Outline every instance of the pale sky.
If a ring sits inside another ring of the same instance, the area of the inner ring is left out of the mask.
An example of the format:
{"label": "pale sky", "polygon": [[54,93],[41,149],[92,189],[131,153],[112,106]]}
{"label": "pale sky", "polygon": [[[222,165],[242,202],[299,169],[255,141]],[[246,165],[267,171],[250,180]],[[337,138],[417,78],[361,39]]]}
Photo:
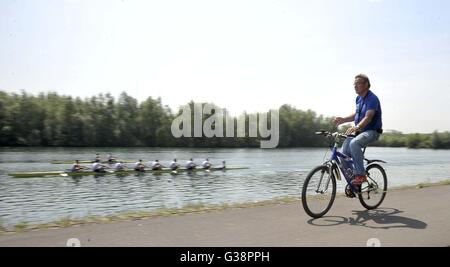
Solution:
{"label": "pale sky", "polygon": [[354,109],[353,77],[359,73],[365,73],[371,78],[372,90],[381,99],[384,128],[410,132],[426,132],[450,130],[450,7],[450,1],[380,0],[302,1],[226,0],[222,1],[120,0],[0,0],[0,90],[19,93],[23,89],[31,93],[54,91],[58,93],[84,97],[108,92],[117,97],[123,90],[139,100],[158,96],[174,110],[192,100],[199,102],[212,102],[234,113],[264,111],[285,104],[290,104],[300,109],[311,109],[326,116],[349,115]]}

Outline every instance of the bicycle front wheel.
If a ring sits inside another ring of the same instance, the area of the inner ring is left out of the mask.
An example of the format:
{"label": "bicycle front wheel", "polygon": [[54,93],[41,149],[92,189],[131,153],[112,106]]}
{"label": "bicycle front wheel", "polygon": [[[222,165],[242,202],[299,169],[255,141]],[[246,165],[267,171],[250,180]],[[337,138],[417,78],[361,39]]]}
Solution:
{"label": "bicycle front wheel", "polygon": [[307,176],[303,185],[302,192],[302,204],[305,211],[308,215],[314,218],[320,218],[328,212],[332,205],[334,201],[336,194],[336,181],[334,176],[329,167],[325,165],[321,165],[313,169]]}
{"label": "bicycle front wheel", "polygon": [[380,165],[376,164],[372,164],[366,167],[367,181],[361,185],[361,190],[358,196],[361,203],[365,208],[369,210],[377,208],[381,204],[385,197],[387,192],[387,177],[384,169]]}

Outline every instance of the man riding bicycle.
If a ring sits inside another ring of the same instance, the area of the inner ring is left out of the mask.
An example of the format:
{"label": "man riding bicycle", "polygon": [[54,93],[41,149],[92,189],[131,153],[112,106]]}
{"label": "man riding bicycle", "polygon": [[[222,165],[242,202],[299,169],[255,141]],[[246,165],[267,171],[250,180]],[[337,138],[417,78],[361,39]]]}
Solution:
{"label": "man riding bicycle", "polygon": [[378,98],[370,89],[370,82],[368,77],[362,73],[355,76],[354,87],[358,96],[356,98],[356,112],[346,117],[336,117],[334,120],[337,126],[343,123],[355,121],[355,126],[349,128],[346,132],[347,136],[355,133],[356,137],[347,137],[342,146],[342,153],[352,157],[354,165],[354,179],[352,180],[352,184],[359,185],[368,180],[365,173],[362,148],[367,146],[370,143],[377,140],[382,132],[382,114],[380,102]]}

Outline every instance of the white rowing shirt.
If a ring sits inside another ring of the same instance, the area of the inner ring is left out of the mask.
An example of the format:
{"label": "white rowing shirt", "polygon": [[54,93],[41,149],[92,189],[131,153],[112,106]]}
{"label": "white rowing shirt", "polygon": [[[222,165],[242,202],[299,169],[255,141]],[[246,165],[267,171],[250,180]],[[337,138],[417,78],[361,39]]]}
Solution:
{"label": "white rowing shirt", "polygon": [[208,161],[204,161],[202,164],[202,167],[207,168],[205,167],[210,167],[211,165],[212,164]]}
{"label": "white rowing shirt", "polygon": [[124,169],[124,165],[121,163],[117,163],[114,165],[114,169],[117,171],[118,170],[123,170]]}
{"label": "white rowing shirt", "polygon": [[95,162],[94,164],[93,162],[92,169],[93,171],[98,170],[102,168],[101,164],[99,162]]}
{"label": "white rowing shirt", "polygon": [[151,167],[153,168],[161,166],[161,164],[160,163],[155,161],[156,162],[152,162]]}
{"label": "white rowing shirt", "polygon": [[170,168],[173,169],[179,166],[179,164],[178,163],[173,161],[172,163],[171,161]]}
{"label": "white rowing shirt", "polygon": [[194,162],[189,160],[188,162],[187,160],[186,167],[187,168],[191,168],[195,166]]}

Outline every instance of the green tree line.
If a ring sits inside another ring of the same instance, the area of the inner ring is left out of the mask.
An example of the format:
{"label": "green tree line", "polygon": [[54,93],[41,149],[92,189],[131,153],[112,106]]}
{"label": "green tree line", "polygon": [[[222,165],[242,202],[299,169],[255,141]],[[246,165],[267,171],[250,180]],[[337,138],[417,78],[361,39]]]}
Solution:
{"label": "green tree line", "polygon": [[[81,146],[96,147],[115,146],[184,147],[259,147],[261,138],[258,132],[258,137],[249,137],[249,117],[256,114],[242,114],[245,119],[245,137],[237,137],[236,129],[233,137],[188,137],[174,138],[171,132],[172,121],[182,113],[181,109],[175,113],[171,111],[169,107],[163,105],[160,98],[155,99],[150,97],[141,102],[123,92],[117,99],[109,94],[101,94],[84,99],[61,95],[53,92],[40,94],[36,96],[23,92],[19,94],[0,91],[0,146]],[[299,110],[287,105],[280,107],[280,147],[311,146],[324,146],[323,138],[314,135],[314,131],[330,126],[331,119],[318,116],[310,110],[306,111]],[[195,102],[188,103],[193,112]],[[237,118],[233,117],[234,125],[237,125]],[[203,116],[202,123],[209,117]],[[194,122],[192,111],[192,130]],[[225,130],[226,121],[223,126]]]}
{"label": "green tree line", "polygon": [[373,144],[374,146],[393,147],[423,148],[440,149],[450,149],[450,132],[446,131],[440,133],[436,131],[430,134],[420,134],[418,133],[406,134],[396,131],[392,131],[385,133],[383,133],[379,140]]}
{"label": "green tree line", "polygon": [[[245,137],[237,137],[237,128],[233,137],[187,137],[175,138],[171,132],[172,121],[182,113],[181,109],[174,112],[167,106],[163,105],[161,99],[149,97],[141,102],[123,92],[117,99],[109,94],[101,94],[84,99],[61,95],[53,92],[34,95],[23,92],[19,94],[0,91],[0,146],[65,146],[98,147],[114,146],[127,147],[145,146],[154,147],[259,147],[262,139],[258,132],[257,137],[251,137],[249,133],[249,117],[256,114],[243,114],[239,117],[245,119]],[[337,130],[332,125],[332,118],[319,115],[310,110],[305,111],[297,109],[289,105],[284,105],[279,108],[279,147],[317,147],[329,144],[322,136],[317,136],[313,133],[320,130]],[[449,132],[428,134],[403,134],[399,132],[384,133],[375,145],[382,146],[404,146],[414,148],[450,148],[450,136]],[[194,101],[187,104],[194,110]],[[232,117],[233,122],[236,126],[238,118]],[[191,128],[194,123],[193,114],[191,114]],[[202,123],[209,117],[203,116]],[[226,120],[222,128],[226,128]]]}

